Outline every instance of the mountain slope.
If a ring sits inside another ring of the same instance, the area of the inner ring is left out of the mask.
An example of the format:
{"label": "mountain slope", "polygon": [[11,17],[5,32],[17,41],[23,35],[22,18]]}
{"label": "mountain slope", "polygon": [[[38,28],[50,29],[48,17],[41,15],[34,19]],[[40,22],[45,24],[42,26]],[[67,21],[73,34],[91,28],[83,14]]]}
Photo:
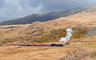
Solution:
{"label": "mountain slope", "polygon": [[[41,32],[41,31],[46,34],[47,33],[48,33],[53,30],[56,29],[54,30],[58,29],[56,30],[60,29],[64,29],[68,27],[87,27],[83,29],[89,28],[88,29],[88,30],[92,28],[96,27],[96,7],[91,7],[93,8],[88,8],[88,9],[82,12],[78,13],[77,14],[66,17],[62,17],[57,19],[45,22],[35,22],[30,25],[27,29],[22,32],[25,33],[28,35],[32,34],[32,35],[36,35],[34,34],[38,35],[40,33],[36,33],[39,31]],[[36,32],[33,34],[34,30]],[[85,29],[84,31],[86,31]]]}
{"label": "mountain slope", "polygon": [[66,19],[70,21],[74,21],[79,23],[79,24],[92,26],[96,27],[96,26],[93,25],[96,25],[96,6],[94,7],[88,8],[88,9],[80,13],[75,14],[71,16],[66,17],[63,19]]}
{"label": "mountain slope", "polygon": [[[88,32],[90,28],[96,27],[96,10],[95,12],[96,7],[91,7],[93,8],[90,8],[82,12],[78,13],[77,14],[66,17],[62,17],[57,19],[45,22],[35,22],[29,25],[25,28],[25,27],[13,29],[14,30],[9,30],[9,32],[2,35],[2,39],[0,39],[4,41],[6,40],[10,42],[11,40],[11,42],[14,41],[18,41],[20,42],[25,41],[30,42],[34,43],[32,42],[38,42],[36,43],[40,42],[44,42],[48,41],[46,42],[50,41],[48,42],[52,41],[50,42],[56,41],[54,42],[59,41],[60,38],[64,36],[65,32],[64,34],[66,28],[70,27],[71,28],[75,27],[75,28],[77,32],[77,34],[74,34],[77,36],[78,33],[81,38],[83,33],[83,37],[84,36],[86,31],[88,30]],[[6,38],[7,35],[7,39],[3,40],[5,38]],[[79,30],[76,29],[78,28]]]}
{"label": "mountain slope", "polygon": [[21,18],[11,20],[0,23],[0,25],[11,25],[14,24],[12,25],[17,24],[30,24],[30,23],[38,21],[43,22],[51,20],[62,17],[64,17],[78,13],[86,9],[84,8],[79,8],[81,7],[69,10],[58,12],[52,12],[41,14],[35,14],[31,15]]}

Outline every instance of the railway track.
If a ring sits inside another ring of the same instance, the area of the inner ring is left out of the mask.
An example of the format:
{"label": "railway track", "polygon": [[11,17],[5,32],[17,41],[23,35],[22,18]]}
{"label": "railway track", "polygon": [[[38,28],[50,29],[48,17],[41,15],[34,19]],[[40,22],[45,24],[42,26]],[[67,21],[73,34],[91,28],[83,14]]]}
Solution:
{"label": "railway track", "polygon": [[12,46],[25,47],[41,47],[54,48],[96,48],[96,47],[92,47],[84,46],[71,46],[60,44],[10,44],[8,45]]}

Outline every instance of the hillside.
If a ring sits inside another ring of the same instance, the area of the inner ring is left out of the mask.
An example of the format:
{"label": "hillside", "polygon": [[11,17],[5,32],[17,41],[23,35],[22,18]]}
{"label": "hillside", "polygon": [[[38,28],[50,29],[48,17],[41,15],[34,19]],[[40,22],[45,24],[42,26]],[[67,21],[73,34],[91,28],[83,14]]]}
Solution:
{"label": "hillside", "polygon": [[38,21],[43,22],[55,19],[57,18],[69,16],[80,12],[86,9],[84,8],[74,8],[76,9],[72,9],[58,12],[52,12],[39,14],[35,14],[24,17],[20,18],[7,21],[3,22],[0,23],[0,25],[8,25],[21,24],[32,24],[30,23]]}
{"label": "hillside", "polygon": [[86,24],[86,23],[90,25],[93,25],[94,24],[95,26],[96,22],[96,7],[92,7],[90,8],[89,8],[86,10],[80,13],[78,13],[74,15],[67,17],[65,19],[73,21],[76,21],[80,23]]}
{"label": "hillside", "polygon": [[[95,60],[96,58],[96,35],[93,35],[94,32],[96,32],[96,7],[91,7],[84,11],[67,17],[63,17],[53,20],[45,22],[33,22],[32,24],[24,25],[20,25],[14,26],[16,25],[1,26],[2,29],[0,31],[0,52],[0,59],[3,60],[25,60],[45,60],[43,59],[50,60],[81,60]],[[63,47],[28,47],[8,46],[9,43],[15,43],[20,44],[18,43],[24,44],[28,43],[37,44],[47,44],[54,43],[63,44],[65,43],[58,42],[61,37],[66,35],[65,30],[65,29],[69,27],[72,28],[75,32],[73,34],[72,38],[68,41],[70,44]],[[84,36],[88,33],[92,33],[93,36],[91,38],[90,36],[88,37]],[[14,28],[12,26],[16,27],[14,29],[10,29],[10,27]],[[3,28],[6,31],[2,31]],[[17,27],[18,26],[20,27]],[[6,30],[7,29],[9,30]]]}
{"label": "hillside", "polygon": [[[8,33],[4,32],[3,32],[4,34],[0,37],[2,37],[1,40],[5,38],[7,39],[4,39],[10,42],[10,40],[12,41],[16,41],[23,42],[21,41],[33,42],[31,43],[36,42],[34,43],[38,42],[36,43],[40,42],[38,43],[43,42],[51,42],[49,41],[54,42],[59,41],[59,40],[61,37],[66,35],[65,30],[65,29],[69,27],[74,29],[75,31],[78,30],[75,34],[74,36],[73,34],[73,38],[79,38],[84,37],[84,35],[88,33],[89,30],[95,27],[96,27],[96,18],[95,18],[96,16],[95,11],[96,7],[91,7],[93,8],[90,8],[82,12],[66,17],[62,17],[57,19],[45,22],[34,22],[26,27],[19,27],[15,29],[11,29],[6,32]],[[93,12],[94,10],[94,14]],[[79,35],[76,35],[77,34]]]}
{"label": "hillside", "polygon": [[[96,27],[96,7],[91,7],[93,8],[90,8],[82,12],[66,17],[63,17],[53,20],[45,22],[35,22],[30,25],[27,29],[26,31],[31,33],[33,30],[34,28],[34,30],[43,29],[44,31],[42,32],[47,31],[48,31],[56,29],[62,29],[68,27],[76,27],[77,26],[78,27],[83,26],[84,28],[84,26],[89,28],[93,28]],[[25,31],[24,30],[24,32],[25,32]]]}

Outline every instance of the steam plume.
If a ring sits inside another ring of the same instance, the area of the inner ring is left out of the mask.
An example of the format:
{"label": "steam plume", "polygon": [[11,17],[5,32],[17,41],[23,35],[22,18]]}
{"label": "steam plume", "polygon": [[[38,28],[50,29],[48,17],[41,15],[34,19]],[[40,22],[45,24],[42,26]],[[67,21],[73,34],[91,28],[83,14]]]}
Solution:
{"label": "steam plume", "polygon": [[67,34],[66,37],[62,37],[60,40],[60,42],[65,42],[65,43],[71,38],[73,30],[71,28],[67,28],[66,30]]}

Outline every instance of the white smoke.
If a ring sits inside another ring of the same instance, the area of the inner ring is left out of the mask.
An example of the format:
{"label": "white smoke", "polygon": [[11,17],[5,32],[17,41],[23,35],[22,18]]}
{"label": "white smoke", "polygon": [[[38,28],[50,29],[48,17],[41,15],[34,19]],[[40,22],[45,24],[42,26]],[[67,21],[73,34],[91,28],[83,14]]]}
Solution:
{"label": "white smoke", "polygon": [[60,42],[65,42],[65,43],[71,38],[73,30],[71,28],[67,28],[66,30],[67,34],[66,37],[62,37],[60,40]]}

